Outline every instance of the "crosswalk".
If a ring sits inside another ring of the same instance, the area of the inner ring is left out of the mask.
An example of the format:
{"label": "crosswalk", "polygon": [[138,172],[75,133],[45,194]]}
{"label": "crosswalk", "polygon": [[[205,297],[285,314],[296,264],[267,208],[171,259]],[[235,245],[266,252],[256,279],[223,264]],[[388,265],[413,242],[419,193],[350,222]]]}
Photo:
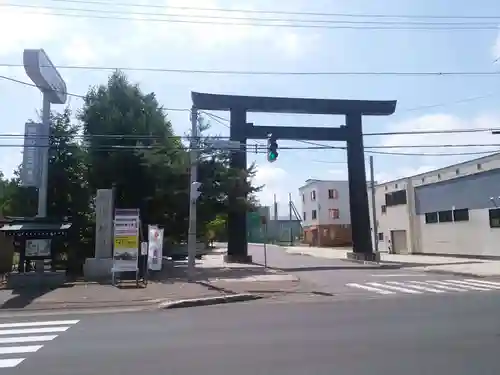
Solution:
{"label": "crosswalk", "polygon": [[377,282],[351,283],[346,284],[347,287],[371,292],[384,295],[391,295],[399,293],[410,294],[414,295],[428,293],[432,293],[436,294],[443,293],[455,293],[475,291],[485,291],[500,290],[500,282],[489,281],[476,279],[451,279],[447,280],[422,280],[392,281]]}
{"label": "crosswalk", "polygon": [[38,352],[44,345],[44,344],[57,338],[59,334],[66,331],[72,326],[78,323],[80,320],[56,320],[52,321],[34,321],[3,323],[0,324],[0,368],[12,368],[17,366],[26,359],[27,354]]}

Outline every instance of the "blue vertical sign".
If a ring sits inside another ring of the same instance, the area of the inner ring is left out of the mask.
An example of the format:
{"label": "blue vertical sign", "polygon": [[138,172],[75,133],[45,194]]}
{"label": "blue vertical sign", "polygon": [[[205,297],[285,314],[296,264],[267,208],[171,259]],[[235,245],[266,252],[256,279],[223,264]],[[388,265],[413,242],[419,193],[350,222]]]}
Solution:
{"label": "blue vertical sign", "polygon": [[44,132],[44,125],[37,123],[26,123],[25,126],[24,145],[23,154],[23,159],[20,177],[22,185],[26,187],[39,187],[41,178],[42,156],[42,147],[48,146],[49,138],[49,131]]}

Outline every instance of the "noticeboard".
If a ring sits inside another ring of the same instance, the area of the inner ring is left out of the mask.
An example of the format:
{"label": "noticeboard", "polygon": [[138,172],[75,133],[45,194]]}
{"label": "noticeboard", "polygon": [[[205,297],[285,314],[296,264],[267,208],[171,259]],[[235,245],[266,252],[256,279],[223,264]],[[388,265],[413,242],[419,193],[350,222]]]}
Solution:
{"label": "noticeboard", "polygon": [[139,215],[131,215],[128,213],[125,215],[118,210],[115,210],[113,250],[113,267],[116,272],[133,271],[137,271],[138,267],[139,247],[139,230],[140,220]]}

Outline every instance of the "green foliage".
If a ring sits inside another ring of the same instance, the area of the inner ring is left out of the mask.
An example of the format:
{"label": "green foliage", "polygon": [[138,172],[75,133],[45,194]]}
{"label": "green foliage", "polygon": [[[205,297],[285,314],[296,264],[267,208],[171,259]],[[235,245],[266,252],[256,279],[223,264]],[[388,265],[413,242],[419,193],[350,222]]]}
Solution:
{"label": "green foliage", "polygon": [[[90,228],[94,225],[92,200],[97,190],[113,188],[115,192],[115,208],[140,208],[144,224],[157,224],[165,228],[165,236],[175,242],[185,240],[187,236],[189,204],[188,196],[190,162],[188,149],[176,135],[164,109],[158,102],[154,93],[143,93],[137,85],[130,83],[125,75],[116,71],[109,78],[107,84],[92,87],[85,97],[83,106],[76,114],[76,120],[69,109],[51,116],[52,143],[49,168],[48,215],[57,218],[69,217],[79,229],[70,246],[78,257],[89,256],[88,249],[93,243]],[[255,165],[250,166],[246,171],[233,170],[230,166],[228,152],[208,150],[201,152],[198,174],[202,192],[198,205],[199,235],[224,236],[227,214],[233,210],[250,211],[256,206],[255,194],[260,188],[251,185],[250,180],[255,174]],[[35,216],[37,207],[37,189],[20,187],[18,170],[13,179],[7,180],[0,175],[0,207],[4,215],[15,216]],[[200,118],[199,127],[200,134],[199,147],[204,148],[211,125]],[[244,195],[248,198],[230,202],[229,197],[234,191]],[[84,244],[88,250],[81,250]]]}
{"label": "green foliage", "polygon": [[207,239],[210,241],[214,241],[216,240],[221,241],[225,241],[227,238],[227,215],[223,214],[218,214],[214,219],[206,223],[206,227],[205,225]]}

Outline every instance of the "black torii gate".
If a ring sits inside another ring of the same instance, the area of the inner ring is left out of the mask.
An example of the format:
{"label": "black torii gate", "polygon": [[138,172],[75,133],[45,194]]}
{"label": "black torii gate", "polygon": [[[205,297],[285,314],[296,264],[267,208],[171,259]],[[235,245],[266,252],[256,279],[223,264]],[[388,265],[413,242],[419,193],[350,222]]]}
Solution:
{"label": "black torii gate", "polygon": [[[372,248],[371,230],[364,156],[362,124],[362,116],[388,116],[395,112],[397,101],[376,101],[352,100],[295,98],[223,95],[192,92],[193,106],[200,110],[230,111],[230,140],[240,142],[242,149],[231,152],[231,167],[246,170],[247,164],[246,143],[248,139],[267,139],[270,133],[278,140],[337,141],[345,141],[347,145],[350,215],[351,220],[353,247],[352,259],[373,260],[375,255]],[[247,123],[247,112],[306,114],[335,115],[345,115],[345,125],[333,128],[325,127],[301,127],[257,126]],[[228,261],[237,262],[251,262],[252,258],[248,254],[247,231],[247,215],[243,212],[231,212],[228,216]],[[241,197],[229,196],[230,203]]]}

